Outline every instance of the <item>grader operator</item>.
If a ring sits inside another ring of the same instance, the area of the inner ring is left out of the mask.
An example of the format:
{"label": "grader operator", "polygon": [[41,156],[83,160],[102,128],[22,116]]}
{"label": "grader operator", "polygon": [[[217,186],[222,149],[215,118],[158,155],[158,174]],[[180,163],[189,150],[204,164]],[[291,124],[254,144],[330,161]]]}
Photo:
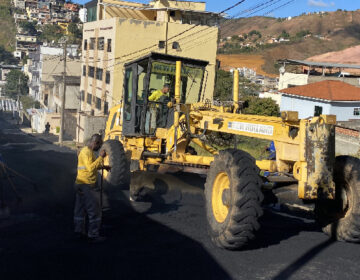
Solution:
{"label": "grader operator", "polygon": [[[111,173],[105,173],[105,180],[114,187],[129,186],[130,172],[137,171],[155,171],[169,167],[176,167],[187,172],[199,172],[207,174],[205,186],[206,209],[210,235],[215,244],[225,249],[238,249],[251,242],[260,226],[259,219],[262,214],[262,187],[265,179],[260,176],[260,170],[283,174],[297,181],[298,197],[304,201],[315,202],[316,217],[323,227],[324,232],[338,240],[354,242],[360,242],[360,221],[358,217],[360,210],[360,186],[359,177],[360,161],[355,158],[343,156],[335,157],[335,116],[323,115],[309,119],[299,120],[297,112],[282,112],[280,117],[271,117],[241,114],[238,90],[238,72],[234,76],[234,89],[233,102],[215,105],[203,99],[206,60],[202,61],[153,53],[126,65],[122,98],[121,103],[111,109],[106,127],[104,148],[108,156],[105,160],[113,168]],[[247,153],[234,147],[219,151],[208,143],[207,139],[210,132],[217,132],[266,139],[274,142],[277,158],[257,161]],[[153,101],[148,98],[154,90],[161,88],[166,83],[170,88],[169,99]],[[211,156],[197,156],[189,146],[195,144],[208,152]],[[149,121],[154,112],[165,121]]]}

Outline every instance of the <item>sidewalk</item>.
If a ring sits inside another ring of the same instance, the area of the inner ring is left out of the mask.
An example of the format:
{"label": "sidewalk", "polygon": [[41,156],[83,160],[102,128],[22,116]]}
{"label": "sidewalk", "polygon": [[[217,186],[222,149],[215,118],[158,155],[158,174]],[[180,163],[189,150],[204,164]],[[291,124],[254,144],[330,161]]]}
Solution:
{"label": "sidewalk", "polygon": [[[33,132],[31,127],[19,126],[19,128],[22,132],[32,136],[44,142],[44,143],[57,145],[60,146],[59,142],[59,137],[60,136],[49,133],[50,134],[40,133],[35,133]],[[77,144],[75,141],[69,140],[68,139],[63,141],[63,146],[67,147],[73,150],[77,150]]]}

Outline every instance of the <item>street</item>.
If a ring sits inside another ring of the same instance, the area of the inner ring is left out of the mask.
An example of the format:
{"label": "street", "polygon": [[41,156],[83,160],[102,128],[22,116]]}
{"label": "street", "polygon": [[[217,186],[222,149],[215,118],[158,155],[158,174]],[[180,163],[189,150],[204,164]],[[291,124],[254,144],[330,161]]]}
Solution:
{"label": "street", "polygon": [[205,179],[192,174],[172,175],[149,175],[150,179],[160,193],[151,193],[144,202],[129,202],[129,191],[116,192],[116,196],[106,197],[103,226],[103,233],[108,237],[107,241],[101,244],[89,244],[74,237],[72,230],[72,217],[74,193],[72,186],[76,175],[76,152],[66,147],[60,147],[38,136],[27,135],[19,130],[12,122],[9,115],[3,114],[0,118],[0,153],[8,166],[36,182],[36,188],[18,176],[11,177],[23,201],[18,202],[7,180],[2,179],[5,191],[5,199],[10,210],[10,215],[0,214],[0,279],[204,279],[360,279],[360,245],[330,241],[313,220],[279,212],[269,207],[265,209],[261,223],[262,227],[254,243],[241,251],[228,251],[217,248],[211,242],[208,236],[202,190]]}

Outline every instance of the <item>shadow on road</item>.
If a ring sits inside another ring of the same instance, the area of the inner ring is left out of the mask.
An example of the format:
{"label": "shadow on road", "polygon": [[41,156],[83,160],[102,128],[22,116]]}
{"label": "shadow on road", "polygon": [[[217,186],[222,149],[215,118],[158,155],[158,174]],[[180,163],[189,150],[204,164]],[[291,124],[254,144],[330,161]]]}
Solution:
{"label": "shadow on road", "polygon": [[261,227],[259,231],[256,235],[256,239],[243,250],[251,250],[263,248],[266,248],[270,246],[275,245],[294,236],[298,235],[302,232],[307,231],[312,232],[316,232],[320,231],[318,224],[314,221],[310,220],[307,220],[278,212],[276,212],[270,209],[265,209],[263,215],[260,220]]}
{"label": "shadow on road", "polygon": [[[12,208],[10,217],[0,220],[0,279],[164,279],[191,279],[196,278],[219,279],[229,279],[228,274],[198,242],[170,228],[151,219],[144,214],[134,211],[124,193],[116,200],[110,200],[110,210],[104,214],[104,227],[108,240],[101,244],[89,244],[74,238],[72,230],[74,190],[73,185],[76,169],[76,154],[66,149],[44,147],[40,144],[31,143],[30,145],[21,145],[3,149],[0,144],[0,150],[9,166],[35,181],[39,187],[37,193],[15,177],[14,180],[25,201],[16,207],[11,191],[7,188],[6,198]],[[29,137],[25,135],[2,135],[2,139],[10,137],[6,142],[21,142],[18,137],[25,143]]]}
{"label": "shadow on road", "polygon": [[316,246],[303,255],[294,262],[286,267],[285,269],[280,272],[274,277],[271,279],[276,280],[285,280],[290,278],[297,271],[303,267],[314,258],[322,251],[328,247],[335,242],[334,240],[330,239],[329,239],[325,241]]}

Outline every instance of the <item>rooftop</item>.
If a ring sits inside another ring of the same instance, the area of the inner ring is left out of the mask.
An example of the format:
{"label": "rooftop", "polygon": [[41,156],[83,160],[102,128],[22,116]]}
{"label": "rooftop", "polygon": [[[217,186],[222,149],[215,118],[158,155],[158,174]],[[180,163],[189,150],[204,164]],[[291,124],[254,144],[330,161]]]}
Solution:
{"label": "rooftop", "polygon": [[360,101],[360,88],[351,85],[340,81],[328,80],[324,81],[318,82],[302,86],[298,86],[284,89],[279,92],[285,94],[301,96],[305,97],[325,100],[330,101]]}
{"label": "rooftop", "polygon": [[356,69],[360,69],[360,65],[358,64],[346,64],[327,62],[322,62],[310,61],[298,60],[287,59],[283,60],[279,60],[279,62],[284,63],[295,65],[300,65],[314,67],[335,68],[339,68]]}

